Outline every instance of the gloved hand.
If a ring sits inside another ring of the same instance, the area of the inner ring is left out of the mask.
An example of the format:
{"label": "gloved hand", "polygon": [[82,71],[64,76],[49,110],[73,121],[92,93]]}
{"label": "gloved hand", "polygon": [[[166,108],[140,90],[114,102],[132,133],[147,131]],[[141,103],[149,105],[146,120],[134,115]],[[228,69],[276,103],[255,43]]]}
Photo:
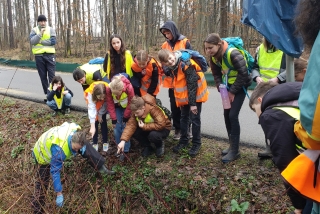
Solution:
{"label": "gloved hand", "polygon": [[56,201],[56,205],[59,207],[62,207],[63,205],[64,198],[62,194],[61,195],[57,195]]}
{"label": "gloved hand", "polygon": [[80,150],[80,151],[83,156],[86,150],[86,145],[84,145]]}
{"label": "gloved hand", "polygon": [[123,123],[127,123],[129,119],[130,118],[124,118],[123,116]]}
{"label": "gloved hand", "polygon": [[190,60],[191,57],[189,53],[185,51],[180,52],[182,53],[181,59],[184,61]]}

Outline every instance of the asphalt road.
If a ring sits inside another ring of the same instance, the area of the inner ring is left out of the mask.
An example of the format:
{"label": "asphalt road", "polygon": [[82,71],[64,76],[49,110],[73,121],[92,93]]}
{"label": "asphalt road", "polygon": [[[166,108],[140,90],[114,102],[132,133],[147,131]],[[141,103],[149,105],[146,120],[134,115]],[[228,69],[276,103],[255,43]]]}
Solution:
{"label": "asphalt road", "polygon": [[[39,76],[36,70],[9,67],[0,65],[0,94],[34,101],[39,102],[43,102],[44,96]],[[227,135],[224,122],[222,105],[220,95],[216,89],[217,88],[210,88],[209,100],[203,104],[201,113],[202,123],[201,131],[203,135],[221,139],[226,139]],[[261,127],[258,123],[258,119],[255,113],[248,107],[248,98],[246,98],[242,107],[239,118],[241,129],[241,144],[248,144],[260,147],[264,147],[264,135]],[[72,109],[85,110],[86,106],[81,85],[74,81],[71,73],[56,72],[56,75],[60,75],[68,88],[70,88],[74,94],[72,101]],[[167,89],[162,89],[157,97],[162,101],[163,105],[170,109],[168,94]],[[48,113],[51,111],[48,106]]]}

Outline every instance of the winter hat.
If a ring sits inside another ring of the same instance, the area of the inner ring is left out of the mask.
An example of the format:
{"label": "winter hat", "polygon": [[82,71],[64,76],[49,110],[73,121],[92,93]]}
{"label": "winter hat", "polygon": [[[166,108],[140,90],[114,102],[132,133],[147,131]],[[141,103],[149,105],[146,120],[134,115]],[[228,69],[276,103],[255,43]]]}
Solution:
{"label": "winter hat", "polygon": [[37,22],[38,20],[38,22],[43,21],[47,21],[47,18],[43,15],[39,15],[38,18]]}

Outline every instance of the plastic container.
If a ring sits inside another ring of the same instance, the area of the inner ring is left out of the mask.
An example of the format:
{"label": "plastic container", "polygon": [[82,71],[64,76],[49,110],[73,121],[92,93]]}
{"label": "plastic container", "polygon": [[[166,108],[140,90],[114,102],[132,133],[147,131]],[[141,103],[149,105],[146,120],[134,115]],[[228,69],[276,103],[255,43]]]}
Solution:
{"label": "plastic container", "polygon": [[222,100],[223,108],[225,109],[229,109],[231,108],[230,99],[229,101],[228,91],[226,85],[222,84],[220,84],[219,87],[220,93]]}
{"label": "plastic container", "polygon": [[106,152],[107,152],[109,147],[109,143],[103,143],[103,151]]}

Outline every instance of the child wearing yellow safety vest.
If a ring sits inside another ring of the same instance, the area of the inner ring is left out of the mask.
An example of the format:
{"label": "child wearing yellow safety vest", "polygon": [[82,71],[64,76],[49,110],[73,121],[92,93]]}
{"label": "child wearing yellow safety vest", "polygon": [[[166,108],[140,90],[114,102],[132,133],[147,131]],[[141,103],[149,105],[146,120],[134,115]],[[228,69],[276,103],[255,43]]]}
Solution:
{"label": "child wearing yellow safety vest", "polygon": [[[129,80],[125,76],[121,75],[117,75],[113,77],[113,78],[107,89],[107,98],[106,96],[107,107],[112,123],[116,144],[120,144],[120,138],[123,131],[126,126],[126,124],[129,119],[131,115],[131,111],[130,106],[131,101],[134,96],[134,91],[132,86]],[[130,147],[130,139],[125,143],[124,152],[128,154]],[[124,160],[124,154],[120,154],[119,158],[120,162]]]}
{"label": "child wearing yellow safety vest", "polygon": [[65,114],[70,114],[70,111],[71,99],[73,96],[73,94],[71,90],[67,88],[62,79],[60,76],[54,76],[51,83],[50,84],[48,89],[47,100],[46,104],[54,111],[52,115],[52,116],[56,116],[59,110],[60,111]]}
{"label": "child wearing yellow safety vest", "polygon": [[[272,82],[261,82],[255,89],[250,97],[249,106],[256,113],[259,118],[259,122],[265,134],[266,138],[270,140],[270,147],[274,164],[276,165],[280,172],[283,172],[290,162],[296,158],[299,154],[298,150],[303,149],[302,143],[296,136],[294,132],[294,126],[300,113],[298,109],[298,100],[302,84],[299,82],[291,82],[278,85]],[[295,191],[286,183],[284,183],[287,190],[288,188],[287,194],[296,210],[295,213],[300,213],[305,208],[306,200],[302,195]],[[305,209],[303,213],[311,213],[306,211]]]}
{"label": "child wearing yellow safety vest", "polygon": [[53,188],[56,193],[56,206],[63,207],[64,199],[62,192],[62,187],[60,173],[63,168],[63,162],[66,160],[71,158],[79,153],[82,157],[86,158],[88,162],[94,169],[99,170],[100,173],[108,175],[114,174],[114,172],[107,169],[104,164],[105,160],[92,146],[88,141],[87,136],[85,132],[79,131],[81,127],[74,123],[65,122],[62,125],[54,127],[43,133],[35,144],[32,154],[38,166],[37,176],[38,178],[35,184],[36,191],[32,199],[32,207],[35,213],[44,213],[46,189],[49,187],[50,173],[53,181]]}
{"label": "child wearing yellow safety vest", "polygon": [[118,153],[124,151],[125,146],[125,142],[129,141],[132,136],[144,147],[142,152],[142,156],[146,157],[152,154],[153,148],[151,143],[154,143],[156,150],[156,157],[162,157],[164,153],[164,144],[163,140],[167,138],[170,132],[171,128],[171,123],[164,111],[156,105],[156,99],[151,95],[147,94],[141,97],[135,96],[131,101],[130,108],[132,112],[131,116],[127,123],[125,128],[121,136],[121,141],[118,145]]}
{"label": "child wearing yellow safety vest", "polygon": [[163,49],[158,52],[158,58],[162,64],[168,67],[173,76],[172,82],[176,104],[181,110],[181,120],[180,118],[181,135],[178,144],[173,148],[173,152],[178,153],[189,144],[188,129],[190,120],[192,124],[192,146],[188,153],[191,157],[195,157],[199,152],[201,145],[201,115],[202,103],[206,102],[208,99],[209,92],[207,88],[207,83],[203,72],[196,72],[201,70],[200,66],[195,61],[191,59],[187,62],[184,62],[181,58],[183,54],[179,51],[172,52],[165,49]]}
{"label": "child wearing yellow safety vest", "polygon": [[[220,83],[226,85],[228,89],[228,96],[232,107],[228,109],[224,109],[224,118],[228,136],[229,138],[229,148],[222,151],[222,162],[227,163],[237,159],[240,157],[239,147],[240,139],[240,131],[239,114],[246,95],[246,88],[251,85],[252,80],[248,73],[247,63],[242,54],[235,48],[228,48],[228,43],[220,38],[219,34],[213,33],[208,35],[204,42],[204,51],[210,58],[210,67],[214,78],[215,84],[219,92]],[[228,63],[224,61],[228,59]],[[229,67],[233,65],[233,68]]]}

